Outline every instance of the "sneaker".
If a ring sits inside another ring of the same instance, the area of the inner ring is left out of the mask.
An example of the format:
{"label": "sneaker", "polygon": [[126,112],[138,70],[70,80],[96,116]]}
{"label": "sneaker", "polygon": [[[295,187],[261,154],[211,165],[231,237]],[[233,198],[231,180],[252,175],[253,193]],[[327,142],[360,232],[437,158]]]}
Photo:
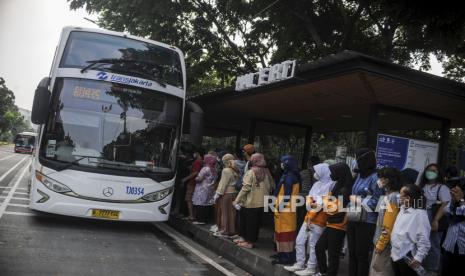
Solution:
{"label": "sneaker", "polygon": [[306,268],[306,269],[294,272],[296,275],[303,276],[311,276],[316,274],[316,270],[314,269]]}
{"label": "sneaker", "polygon": [[197,225],[205,225],[205,222],[193,221],[192,224]]}
{"label": "sneaker", "polygon": [[212,225],[209,230],[211,232],[217,232],[218,230],[218,226],[216,225]]}
{"label": "sneaker", "polygon": [[290,272],[294,272],[296,271],[303,270],[305,269],[304,265],[301,265],[297,263],[293,264],[295,265],[289,266],[284,266],[284,269]]}

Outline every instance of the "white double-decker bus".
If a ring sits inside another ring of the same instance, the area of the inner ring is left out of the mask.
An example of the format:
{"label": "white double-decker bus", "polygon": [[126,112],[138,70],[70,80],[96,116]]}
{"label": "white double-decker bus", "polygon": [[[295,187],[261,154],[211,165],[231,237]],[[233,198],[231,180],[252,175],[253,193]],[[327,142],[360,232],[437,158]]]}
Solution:
{"label": "white double-decker bus", "polygon": [[190,135],[198,141],[201,127],[201,113],[194,104],[185,102],[186,80],[183,54],[178,48],[154,41],[116,32],[67,26],[62,32],[49,76],[41,81],[35,93],[32,115],[32,121],[40,126],[32,169],[30,208],[45,212],[82,217],[134,221],[162,221],[168,218],[174,183],[177,155],[185,108],[190,127],[197,133]]}

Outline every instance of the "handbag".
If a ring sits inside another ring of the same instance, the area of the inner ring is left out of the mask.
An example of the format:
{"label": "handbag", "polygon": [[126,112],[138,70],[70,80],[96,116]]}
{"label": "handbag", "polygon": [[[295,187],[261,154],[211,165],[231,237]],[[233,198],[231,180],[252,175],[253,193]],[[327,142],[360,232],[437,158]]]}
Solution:
{"label": "handbag", "polygon": [[[439,210],[439,209],[442,204],[439,199],[439,194],[440,190],[443,185],[441,183],[440,185],[437,192],[436,200],[437,203],[432,204],[431,208],[432,210],[432,214],[433,218],[434,218]],[[438,222],[438,230],[436,231],[440,232],[445,231],[448,227],[449,223],[448,218],[444,213],[443,215]]]}

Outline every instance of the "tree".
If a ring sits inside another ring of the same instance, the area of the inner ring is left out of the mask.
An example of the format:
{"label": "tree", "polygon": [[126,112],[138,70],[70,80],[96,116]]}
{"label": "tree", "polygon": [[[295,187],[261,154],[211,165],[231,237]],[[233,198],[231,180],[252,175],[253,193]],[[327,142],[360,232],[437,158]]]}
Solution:
{"label": "tree", "polygon": [[465,75],[465,10],[452,1],[442,1],[441,5],[419,1],[381,0],[370,1],[364,0],[315,0],[311,1],[297,0],[241,0],[159,0],[155,1],[147,0],[126,1],[122,0],[68,0],[72,9],[84,7],[90,12],[99,12],[98,22],[101,27],[118,31],[127,31],[133,34],[175,45],[181,48],[186,54],[188,89],[189,94],[200,93],[230,85],[236,75],[252,71],[289,58],[295,58],[302,62],[310,62],[327,55],[350,49],[408,66],[419,64],[421,69],[430,69],[430,53],[445,63],[445,76],[462,81]]}
{"label": "tree", "polygon": [[8,89],[3,78],[0,77],[0,140],[5,141],[11,140],[11,139],[16,133],[24,131],[31,130],[28,126],[24,121],[24,117],[20,114],[17,107],[14,103],[15,97],[12,91]]}

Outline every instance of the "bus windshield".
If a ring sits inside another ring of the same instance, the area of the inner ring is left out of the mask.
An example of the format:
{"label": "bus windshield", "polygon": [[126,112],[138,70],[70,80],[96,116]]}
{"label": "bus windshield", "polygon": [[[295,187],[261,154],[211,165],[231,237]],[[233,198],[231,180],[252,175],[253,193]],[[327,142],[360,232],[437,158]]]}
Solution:
{"label": "bus windshield", "polygon": [[21,134],[17,134],[14,141],[16,146],[33,146],[35,142],[35,136],[31,135]]}
{"label": "bus windshield", "polygon": [[[183,76],[179,54],[174,50],[137,40],[105,34],[78,31],[74,31],[70,33],[60,65],[61,68],[87,68],[90,64],[92,69],[114,72],[147,79],[153,80],[161,83],[165,83],[183,89]],[[113,62],[95,62],[100,60],[109,60]]]}
{"label": "bus windshield", "polygon": [[182,99],[161,92],[106,82],[82,79],[62,78],[57,78],[52,96],[52,105],[49,119],[44,129],[44,136],[40,154],[45,159],[88,168],[103,168],[114,170],[138,171],[153,173],[173,173],[175,169],[177,138],[180,130],[182,109]]}

